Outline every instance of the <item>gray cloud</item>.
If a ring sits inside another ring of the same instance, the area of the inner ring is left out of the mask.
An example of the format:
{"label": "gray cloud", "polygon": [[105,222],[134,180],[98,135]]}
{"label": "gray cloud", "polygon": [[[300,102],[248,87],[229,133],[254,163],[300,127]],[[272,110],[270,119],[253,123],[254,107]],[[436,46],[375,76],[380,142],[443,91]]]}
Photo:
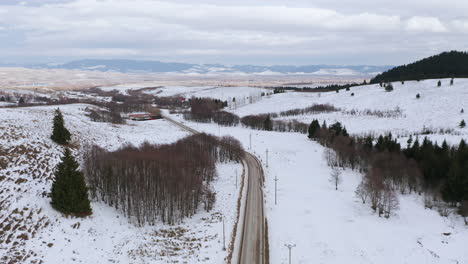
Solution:
{"label": "gray cloud", "polygon": [[88,0],[58,1],[12,1],[0,4],[0,38],[9,40],[0,42],[0,59],[9,61],[69,60],[79,58],[125,58],[170,60],[203,63],[219,62],[228,63],[285,64],[312,64],[323,63],[346,64],[400,64],[441,51],[453,49],[467,49],[468,17],[462,10],[468,10],[468,4],[461,0],[431,1],[414,0],[408,1],[361,0],[333,1],[316,0],[312,2],[299,0],[292,4],[288,1],[241,1],[222,0],[189,1],[117,0]]}

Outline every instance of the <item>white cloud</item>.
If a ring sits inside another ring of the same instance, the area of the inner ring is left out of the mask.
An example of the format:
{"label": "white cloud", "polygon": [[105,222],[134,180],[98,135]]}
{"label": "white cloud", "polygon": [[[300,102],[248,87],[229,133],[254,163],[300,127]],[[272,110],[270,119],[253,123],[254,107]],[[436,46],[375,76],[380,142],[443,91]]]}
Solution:
{"label": "white cloud", "polygon": [[[370,4],[370,0],[352,0],[348,3],[317,0],[324,8],[312,7],[309,1],[300,0],[295,4],[281,0],[261,1],[230,1],[202,0],[197,2],[185,0],[170,1],[136,0],[79,0],[62,2],[49,0],[47,5],[0,5],[0,23],[15,41],[0,43],[0,47],[12,54],[24,54],[28,56],[87,57],[136,57],[150,59],[196,60],[200,62],[230,62],[241,59],[246,63],[260,63],[267,60],[275,60],[279,63],[294,63],[298,59],[312,63],[328,63],[323,58],[328,58],[332,61],[344,58],[342,63],[351,63],[350,59],[371,57],[376,64],[395,63],[395,54],[402,53],[399,58],[407,58],[407,54],[425,54],[429,50],[442,50],[450,48],[464,47],[468,37],[459,37],[449,43],[446,37],[453,31],[468,30],[463,18],[453,21],[435,16],[422,15],[410,10],[398,12],[396,3],[380,0]],[[389,6],[391,11],[375,8],[376,3]],[[436,5],[432,0],[427,6]],[[367,9],[363,2],[369,3]],[[433,34],[443,32],[447,34]]]}
{"label": "white cloud", "polygon": [[417,16],[413,17],[407,21],[406,29],[409,31],[418,32],[432,32],[436,33],[447,32],[448,30],[446,27],[438,18],[434,17],[422,17]]}
{"label": "white cloud", "polygon": [[463,33],[468,33],[468,19],[464,20],[456,20],[452,21],[452,26],[457,30],[462,32]]}

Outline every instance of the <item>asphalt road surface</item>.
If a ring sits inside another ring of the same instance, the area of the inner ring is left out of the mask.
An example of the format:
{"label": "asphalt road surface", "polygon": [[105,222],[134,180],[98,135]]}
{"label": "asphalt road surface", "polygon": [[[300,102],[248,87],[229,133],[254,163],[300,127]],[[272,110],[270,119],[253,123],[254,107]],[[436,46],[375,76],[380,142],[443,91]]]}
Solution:
{"label": "asphalt road surface", "polygon": [[[244,219],[239,219],[239,221],[243,221],[241,236],[241,240],[238,259],[240,264],[265,264],[265,226],[263,192],[263,186],[264,176],[261,164],[255,156],[247,152],[245,152],[244,160],[248,169],[248,180]],[[187,126],[168,117],[164,116],[165,119],[170,122],[191,133],[197,134],[199,132]]]}

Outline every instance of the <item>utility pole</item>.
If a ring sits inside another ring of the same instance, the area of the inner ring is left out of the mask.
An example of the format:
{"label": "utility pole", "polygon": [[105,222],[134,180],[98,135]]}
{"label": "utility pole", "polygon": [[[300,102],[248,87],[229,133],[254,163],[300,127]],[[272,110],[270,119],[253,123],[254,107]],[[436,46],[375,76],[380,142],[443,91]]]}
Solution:
{"label": "utility pole", "polygon": [[226,249],[225,244],[225,227],[224,216],[222,216],[223,230],[223,251],[227,250]]}
{"label": "utility pole", "polygon": [[251,145],[252,141],[252,136],[250,132],[249,137],[249,149],[252,149],[252,145],[251,147],[252,143]]}
{"label": "utility pole", "polygon": [[277,203],[277,182],[279,179],[278,180],[276,173],[275,175],[275,180],[274,178],[275,184],[275,206]]}
{"label": "utility pole", "polygon": [[268,149],[266,149],[266,166],[268,169]]}
{"label": "utility pole", "polygon": [[291,252],[292,248],[296,246],[295,244],[285,244],[285,245],[289,250],[289,264],[291,264]]}

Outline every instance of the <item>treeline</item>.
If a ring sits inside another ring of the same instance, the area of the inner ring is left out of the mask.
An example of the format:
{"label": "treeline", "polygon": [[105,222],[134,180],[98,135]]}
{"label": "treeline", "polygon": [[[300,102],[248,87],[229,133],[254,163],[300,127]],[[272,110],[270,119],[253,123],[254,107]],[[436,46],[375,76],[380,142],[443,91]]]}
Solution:
{"label": "treeline", "polygon": [[240,123],[245,126],[255,129],[285,132],[295,132],[306,133],[308,125],[294,120],[290,121],[277,120],[273,120],[273,118],[294,116],[298,115],[324,113],[337,111],[341,110],[329,104],[315,104],[311,106],[303,108],[298,108],[284,111],[277,113],[270,113],[246,116],[242,118],[232,113],[221,110],[226,106],[226,102],[209,98],[192,98],[190,101],[191,108],[190,112],[185,112],[183,117],[187,120],[190,120],[198,122],[213,122],[225,126],[235,126]]}
{"label": "treeline", "polygon": [[189,100],[189,103],[191,108],[190,112],[184,114],[184,118],[188,120],[192,120],[198,122],[209,122],[213,121],[215,114],[220,110],[227,106],[227,102],[224,102],[216,99],[206,98],[198,98],[194,97]]}
{"label": "treeline", "polygon": [[426,189],[436,192],[441,194],[444,200],[454,206],[463,202],[468,202],[468,148],[465,141],[461,140],[458,147],[449,147],[445,140],[440,146],[436,143],[433,143],[425,137],[421,144],[417,138],[413,143],[411,136],[408,141],[408,145],[404,152],[406,156],[412,158],[418,162],[422,170]]}
{"label": "treeline", "polygon": [[153,225],[158,221],[170,224],[180,223],[184,218],[192,216],[201,205],[207,211],[211,210],[215,201],[215,192],[209,187],[216,174],[215,162],[239,161],[243,158],[244,152],[239,141],[231,137],[224,137],[220,139],[206,134],[198,134],[180,140],[172,144],[162,145],[153,145],[146,142],[139,147],[127,145],[114,152],[110,152],[96,146],[92,147],[84,153],[84,171],[89,183],[90,194],[93,199],[103,202],[121,211],[133,222],[139,225],[149,224]]}
{"label": "treeline", "polygon": [[[417,139],[413,142],[411,137],[405,150],[391,134],[380,136],[375,140],[371,137],[350,137],[345,129],[339,122],[327,127],[326,123],[320,125],[317,119],[310,124],[308,131],[308,137],[315,140],[334,151],[326,155],[328,165],[362,171],[364,176],[356,191],[356,195],[362,199],[363,203],[369,202],[372,209],[376,211],[381,216],[389,217],[394,210],[398,208],[397,191],[403,194],[415,192],[419,194],[427,193],[426,206],[433,205],[435,201],[442,199],[452,205],[458,207],[460,213],[466,217],[468,213],[468,150],[465,141],[461,141],[458,147],[449,147],[445,141],[440,147],[425,138],[421,145]],[[443,214],[444,209],[438,210]]]}
{"label": "treeline", "polygon": [[449,52],[446,52],[420,60],[411,64],[399,66],[378,75],[371,80],[371,83],[384,83],[398,81],[427,79],[450,78],[464,78],[468,77],[468,53],[464,52],[453,51]]}
{"label": "treeline", "polygon": [[273,131],[284,132],[293,132],[306,133],[308,128],[307,124],[294,120],[289,121],[281,120],[273,120],[269,114],[261,114],[257,115],[249,115],[241,118],[240,121],[243,126],[254,129],[259,130]]}
{"label": "treeline", "polygon": [[276,91],[285,91],[306,92],[330,92],[342,90],[348,90],[348,91],[353,87],[367,84],[367,81],[364,80],[361,84],[357,83],[341,84],[335,84],[325,85],[314,87],[299,87],[284,86],[270,87]]}

